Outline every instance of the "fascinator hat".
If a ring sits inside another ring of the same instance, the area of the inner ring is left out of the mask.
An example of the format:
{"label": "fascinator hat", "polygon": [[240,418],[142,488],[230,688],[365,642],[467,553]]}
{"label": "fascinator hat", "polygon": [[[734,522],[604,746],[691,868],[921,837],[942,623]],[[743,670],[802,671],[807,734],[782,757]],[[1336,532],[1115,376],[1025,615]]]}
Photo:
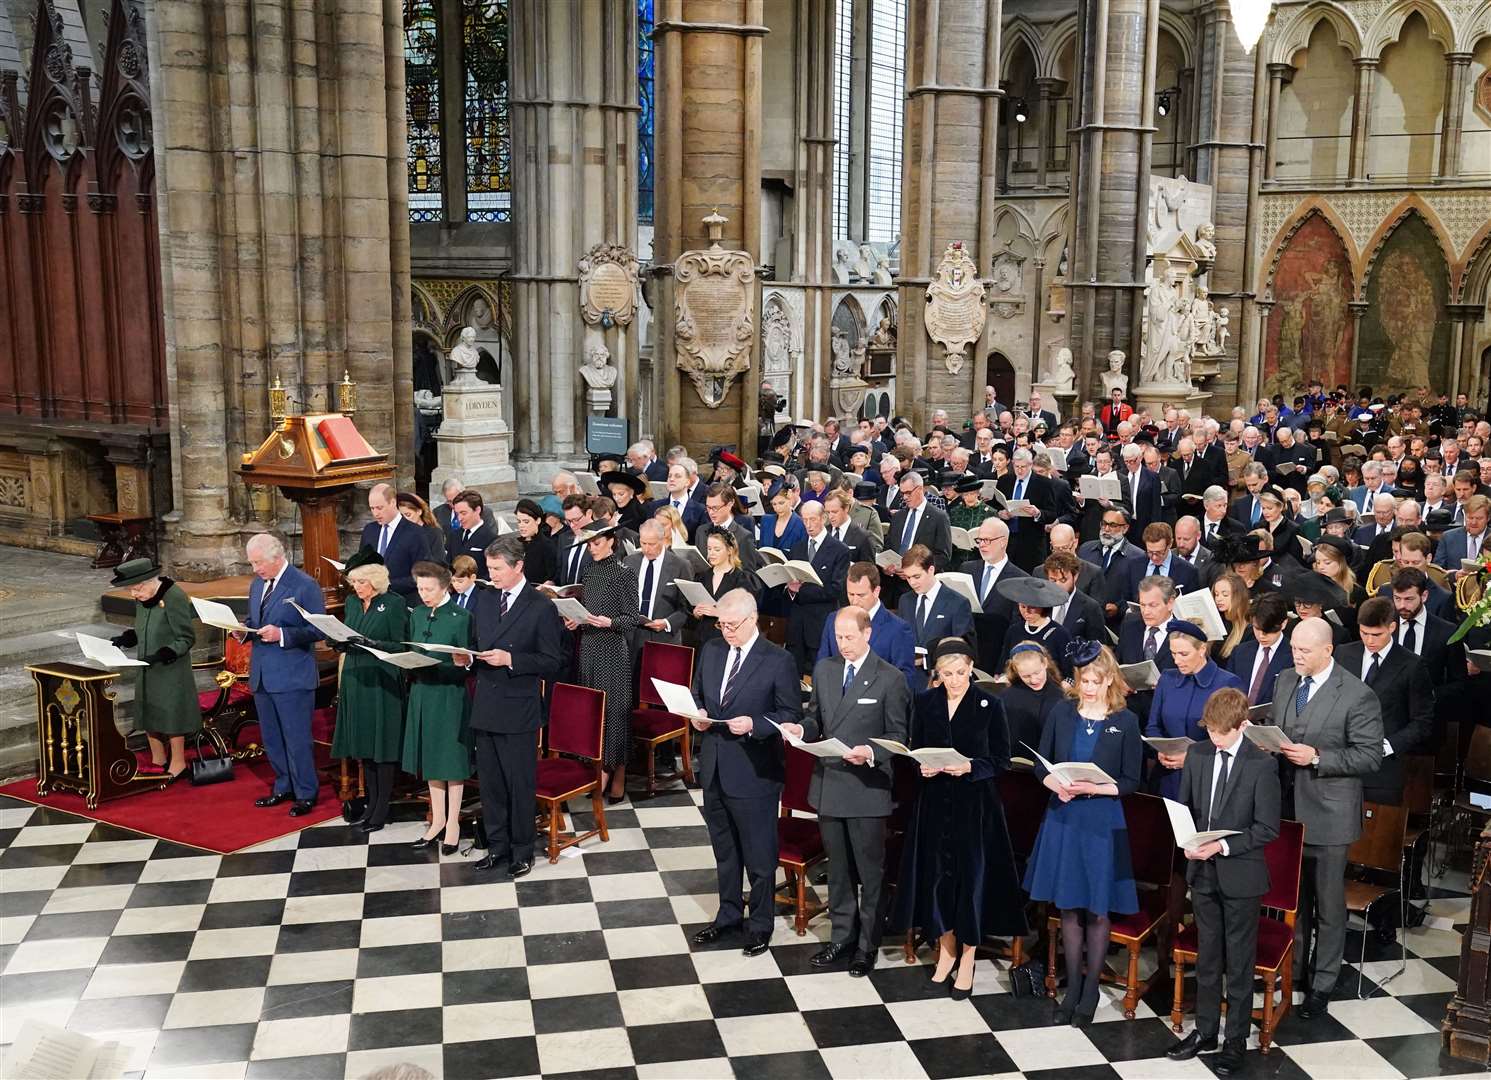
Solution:
{"label": "fascinator hat", "polygon": [[1084,667],[1094,662],[1101,655],[1102,645],[1098,641],[1078,638],[1072,641],[1066,648],[1065,656],[1068,662],[1073,668]]}

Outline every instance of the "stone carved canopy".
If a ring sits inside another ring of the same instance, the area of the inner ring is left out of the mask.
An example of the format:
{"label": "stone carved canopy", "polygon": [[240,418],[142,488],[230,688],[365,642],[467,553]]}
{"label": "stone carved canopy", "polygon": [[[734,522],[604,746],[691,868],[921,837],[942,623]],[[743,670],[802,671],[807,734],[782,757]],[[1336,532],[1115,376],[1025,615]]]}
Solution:
{"label": "stone carved canopy", "polygon": [[756,268],[749,252],[724,250],[719,243],[724,218],[715,212],[704,219],[712,244],[707,250],[683,252],[674,265],[676,365],[690,376],[703,403],[710,408],[721,407],[735,379],[749,370],[755,330],[752,302]]}
{"label": "stone carved canopy", "polygon": [[581,314],[587,325],[609,328],[614,325],[625,326],[634,318],[640,262],[626,246],[602,243],[592,247],[578,262]]}
{"label": "stone carved canopy", "polygon": [[955,375],[962,371],[967,347],[982,335],[985,323],[985,287],[978,277],[977,268],[960,240],[948,244],[927,291],[924,321],[929,338],[945,349],[944,361],[948,372]]}

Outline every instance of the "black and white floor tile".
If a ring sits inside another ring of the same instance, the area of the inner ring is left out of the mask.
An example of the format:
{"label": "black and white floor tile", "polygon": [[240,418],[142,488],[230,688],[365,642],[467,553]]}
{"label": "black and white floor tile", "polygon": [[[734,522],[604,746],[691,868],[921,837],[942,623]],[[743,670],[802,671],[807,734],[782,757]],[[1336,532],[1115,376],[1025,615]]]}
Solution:
{"label": "black and white floor tile", "polygon": [[[887,948],[870,979],[816,971],[806,962],[828,930],[822,917],[801,938],[780,918],[769,955],[745,959],[735,941],[700,950],[688,936],[714,915],[714,865],[694,792],[679,791],[609,812],[610,836],[513,884],[477,874],[474,855],[445,857],[409,849],[423,826],[402,821],[369,838],[335,821],[242,853],[220,857],[6,799],[0,803],[0,1050],[32,1018],[130,1046],[129,1075],[156,1078],[354,1077],[405,1061],[449,1078],[529,1076],[741,1078],[1024,1076],[1082,1080],[1210,1076],[1206,1060],[1168,1062],[1170,985],[1158,986],[1127,1022],[1109,990],[1094,1025],[1084,1030],[1049,1027],[1051,1003],[1012,996],[1003,966],[980,962],[972,999],[956,1003],[929,985],[926,970]],[[1440,1055],[1439,1022],[1453,993],[1465,895],[1437,889],[1428,926],[1408,932],[1408,969],[1381,989],[1375,984],[1398,967],[1398,952],[1370,943],[1365,964],[1348,968],[1328,1019],[1284,1022],[1274,1053],[1250,1055],[1247,1076],[1390,1079],[1482,1071]],[[1362,938],[1352,933],[1347,955],[1357,957]]]}

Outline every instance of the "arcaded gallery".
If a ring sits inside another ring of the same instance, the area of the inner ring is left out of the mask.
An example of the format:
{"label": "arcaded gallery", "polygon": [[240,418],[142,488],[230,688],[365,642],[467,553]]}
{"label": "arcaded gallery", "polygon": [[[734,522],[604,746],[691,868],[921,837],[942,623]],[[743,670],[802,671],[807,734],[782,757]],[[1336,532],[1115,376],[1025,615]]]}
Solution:
{"label": "arcaded gallery", "polygon": [[1491,1056],[1491,0],[0,0],[0,1075],[41,1079],[596,1077],[1408,1080],[1486,1072]]}

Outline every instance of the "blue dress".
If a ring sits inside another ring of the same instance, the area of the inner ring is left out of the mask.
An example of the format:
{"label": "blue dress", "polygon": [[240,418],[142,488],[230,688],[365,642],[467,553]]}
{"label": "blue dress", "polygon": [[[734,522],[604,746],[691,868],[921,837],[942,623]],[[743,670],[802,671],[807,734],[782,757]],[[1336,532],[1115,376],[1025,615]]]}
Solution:
{"label": "blue dress", "polygon": [[[1139,909],[1133,875],[1126,822],[1120,798],[1109,796],[1077,797],[1064,804],[1053,792],[1025,874],[1024,886],[1031,900],[1050,902],[1060,910],[1084,909],[1099,914],[1131,914]],[[1047,718],[1047,733],[1060,718],[1074,723],[1070,747],[1052,747],[1048,760],[1082,762],[1091,761],[1100,738],[1122,737],[1124,726],[1136,733],[1138,720],[1129,710],[1120,710],[1089,729],[1086,719],[1075,715],[1076,706],[1070,701],[1058,705]],[[1052,741],[1048,733],[1042,740],[1045,745]]]}
{"label": "blue dress", "polygon": [[[778,549],[785,555],[796,545],[807,541],[806,527],[795,513],[790,515],[786,527],[779,539],[776,535],[777,514],[767,513],[761,518],[759,532],[758,547],[769,547]],[[768,589],[759,597],[761,614],[784,618],[788,616],[792,607],[786,595],[784,585]]]}
{"label": "blue dress", "polygon": [[[1212,694],[1223,688],[1246,690],[1238,676],[1221,668],[1209,658],[1204,667],[1194,676],[1183,675],[1178,669],[1168,669],[1162,672],[1156,685],[1145,731],[1147,737],[1186,737],[1199,742],[1209,737],[1199,723],[1206,702]],[[1165,798],[1179,799],[1181,772],[1157,766],[1161,777],[1159,791]]]}

